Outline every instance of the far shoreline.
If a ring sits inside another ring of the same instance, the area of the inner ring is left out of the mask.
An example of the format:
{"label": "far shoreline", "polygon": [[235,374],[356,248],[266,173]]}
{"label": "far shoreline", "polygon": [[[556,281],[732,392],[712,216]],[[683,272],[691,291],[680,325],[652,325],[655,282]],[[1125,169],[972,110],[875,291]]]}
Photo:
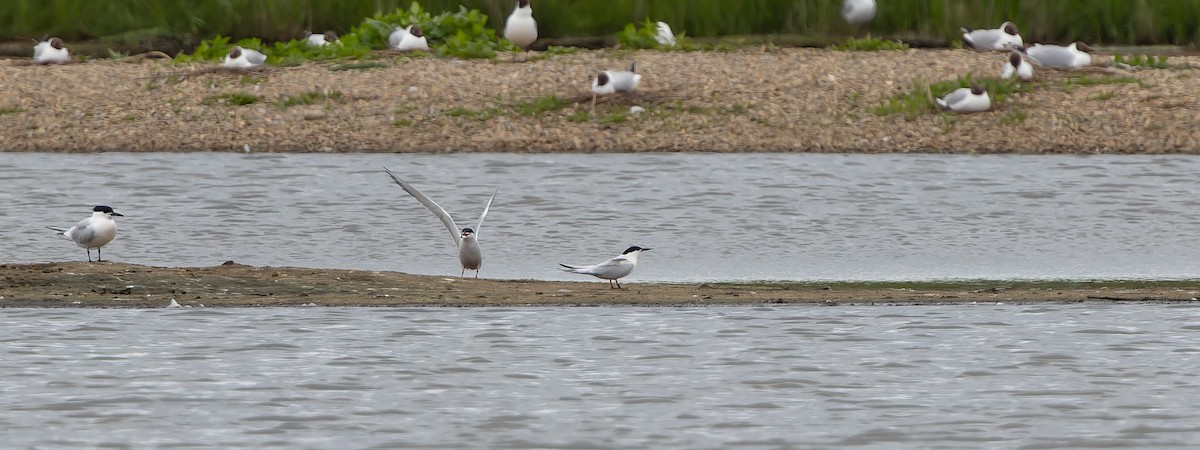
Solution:
{"label": "far shoreline", "polygon": [[[1006,58],[1003,53],[955,49],[920,49],[868,52],[762,47],[700,52],[585,50],[514,64],[503,54],[495,60],[464,60],[423,55],[384,55],[376,60],[319,62],[250,72],[217,70],[216,63],[177,64],[161,61],[94,61],[38,67],[18,60],[0,61],[0,75],[8,98],[0,99],[0,152],[63,152],[411,153],[492,152],[526,153],[759,152],[980,154],[1200,154],[1200,127],[1173,125],[1196,123],[1195,105],[1200,104],[1200,56],[1171,56],[1166,69],[1093,67],[1077,72],[1040,70],[1030,89],[995,103],[992,112],[964,115],[926,110],[914,115],[880,113],[880,107],[913,87],[964,76],[995,77]],[[600,70],[628,67],[633,60],[644,78],[636,96],[608,96],[592,111],[589,80]],[[1096,65],[1111,61],[1115,55],[1096,55]]]}

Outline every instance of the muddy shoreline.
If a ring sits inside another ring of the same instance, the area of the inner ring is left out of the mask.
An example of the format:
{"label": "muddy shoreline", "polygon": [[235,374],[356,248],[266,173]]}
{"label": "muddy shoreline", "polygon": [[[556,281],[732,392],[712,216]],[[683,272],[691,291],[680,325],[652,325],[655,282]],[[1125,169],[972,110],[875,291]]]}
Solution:
{"label": "muddy shoreline", "polygon": [[[933,82],[963,75],[994,76],[1004,62],[1004,54],[955,49],[856,52],[764,47],[745,47],[729,52],[682,52],[589,50],[514,64],[506,54],[493,61],[386,54],[374,61],[311,63],[247,73],[215,70],[216,64],[175,64],[163,60],[93,61],[78,64],[35,66],[18,59],[0,62],[0,150],[66,152],[142,151],[320,152],[649,152],[653,151],[939,153],[1200,153],[1200,127],[1184,126],[1200,121],[1200,56],[1171,56],[1170,68],[1076,73],[1041,71],[1033,92],[1019,93],[989,112],[964,116],[930,113],[907,119],[901,115],[879,116],[874,111],[893,95],[910,90],[914,81]],[[637,97],[612,96],[591,110],[590,78],[600,70],[626,67],[635,60],[644,78]],[[628,112],[634,104],[646,110],[636,115]],[[1112,55],[1097,55],[1097,61],[1112,60]]]}
{"label": "muddy shoreline", "polygon": [[443,307],[597,306],[738,306],[799,304],[818,305],[861,305],[1122,302],[1180,303],[1193,302],[1200,293],[1200,281],[1175,281],[1017,282],[1001,281],[850,283],[817,283],[771,282],[681,284],[641,283],[634,279],[625,280],[624,289],[609,289],[607,282],[570,282],[523,280],[493,280],[334,269],[255,267],[231,263],[210,267],[168,268],[119,263],[0,264],[0,307],[139,308],[165,308],[173,300],[185,307],[339,306],[368,307],[432,306]]}

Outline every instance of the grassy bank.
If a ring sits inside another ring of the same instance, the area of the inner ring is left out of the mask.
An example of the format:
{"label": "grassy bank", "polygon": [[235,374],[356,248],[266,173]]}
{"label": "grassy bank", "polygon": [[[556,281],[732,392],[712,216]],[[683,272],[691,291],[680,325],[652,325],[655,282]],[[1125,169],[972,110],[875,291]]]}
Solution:
{"label": "grassy bank", "polygon": [[[45,34],[60,35],[69,41],[87,38],[154,35],[197,40],[221,34],[236,37],[258,37],[271,41],[295,38],[307,29],[345,31],[369,15],[409,6],[410,0],[145,0],[124,2],[64,0],[7,0],[0,10],[0,40],[39,37]],[[873,34],[928,39],[949,39],[957,36],[959,26],[995,26],[1005,19],[1017,22],[1027,41],[1058,42],[1077,40],[1106,44],[1162,44],[1187,45],[1200,40],[1200,0],[1063,0],[1045,1],[1011,0],[889,0],[880,2],[880,12],[870,27]],[[603,36],[614,34],[627,24],[648,17],[669,22],[676,29],[697,37],[755,34],[791,34],[814,35],[845,34],[851,32],[838,16],[841,0],[543,0],[533,1],[542,37]],[[420,3],[430,12],[455,11],[461,6],[486,12],[493,28],[499,28],[515,0],[425,0]]]}

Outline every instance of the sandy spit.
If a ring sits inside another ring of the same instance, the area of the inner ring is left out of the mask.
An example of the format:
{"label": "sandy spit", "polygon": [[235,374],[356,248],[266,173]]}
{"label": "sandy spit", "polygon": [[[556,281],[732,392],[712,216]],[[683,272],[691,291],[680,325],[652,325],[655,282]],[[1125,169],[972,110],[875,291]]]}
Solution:
{"label": "sandy spit", "polygon": [[393,272],[249,266],[232,263],[211,267],[171,268],[118,263],[76,263],[0,264],[0,307],[117,307],[150,308],[166,307],[173,300],[186,307],[317,306],[435,306],[454,307],[477,306],[685,306],[806,304],[830,306],[852,304],[893,305],[898,304],[1092,302],[1193,302],[1200,291],[1196,283],[1172,282],[1014,283],[1010,282],[846,284],[794,283],[783,282],[675,284],[640,283],[633,279],[625,280],[624,289],[610,289],[607,282],[561,282],[551,281],[462,279],[451,276],[422,276]]}
{"label": "sandy spit", "polygon": [[[352,152],[633,152],[666,151],[768,152],[1195,153],[1200,151],[1199,57],[1172,57],[1173,69],[1120,71],[1138,82],[1068,87],[1067,73],[1043,71],[1037,89],[998,106],[992,112],[963,116],[930,113],[911,119],[877,116],[873,110],[897,92],[909,90],[914,80],[932,82],[970,73],[991,76],[999,71],[1006,55],[953,49],[876,52],[838,52],[816,49],[745,48],[731,52],[585,51],[522,63],[512,63],[507,55],[488,61],[388,55],[376,61],[384,67],[344,70],[347,62],[314,63],[247,74],[209,71],[216,65],[188,65],[148,60],[133,63],[95,60],[79,64],[35,66],[19,60],[0,61],[0,150],[68,152],[119,151]],[[594,113],[590,108],[590,78],[601,69],[626,67],[635,60],[644,79],[638,96],[604,98]],[[238,107],[221,97],[236,93],[255,94],[258,102]],[[285,98],[322,93],[311,105],[284,106]],[[553,96],[566,101],[541,110],[529,106]],[[632,105],[643,106],[645,113],[627,114]]]}

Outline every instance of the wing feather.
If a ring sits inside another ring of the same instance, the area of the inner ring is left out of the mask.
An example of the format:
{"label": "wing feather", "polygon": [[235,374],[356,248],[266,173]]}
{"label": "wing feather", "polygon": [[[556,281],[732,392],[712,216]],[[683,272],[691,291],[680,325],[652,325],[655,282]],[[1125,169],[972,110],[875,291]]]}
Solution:
{"label": "wing feather", "polygon": [[498,186],[495,191],[489,200],[479,218],[478,224],[474,230],[477,239],[479,238],[480,232],[484,219],[488,213],[496,196],[498,193]]}
{"label": "wing feather", "polygon": [[435,202],[426,196],[413,186],[396,175],[384,166],[385,172],[401,187],[409,194],[417,200],[436,216],[445,226],[449,233],[457,248],[461,231],[454,222],[449,214]]}

